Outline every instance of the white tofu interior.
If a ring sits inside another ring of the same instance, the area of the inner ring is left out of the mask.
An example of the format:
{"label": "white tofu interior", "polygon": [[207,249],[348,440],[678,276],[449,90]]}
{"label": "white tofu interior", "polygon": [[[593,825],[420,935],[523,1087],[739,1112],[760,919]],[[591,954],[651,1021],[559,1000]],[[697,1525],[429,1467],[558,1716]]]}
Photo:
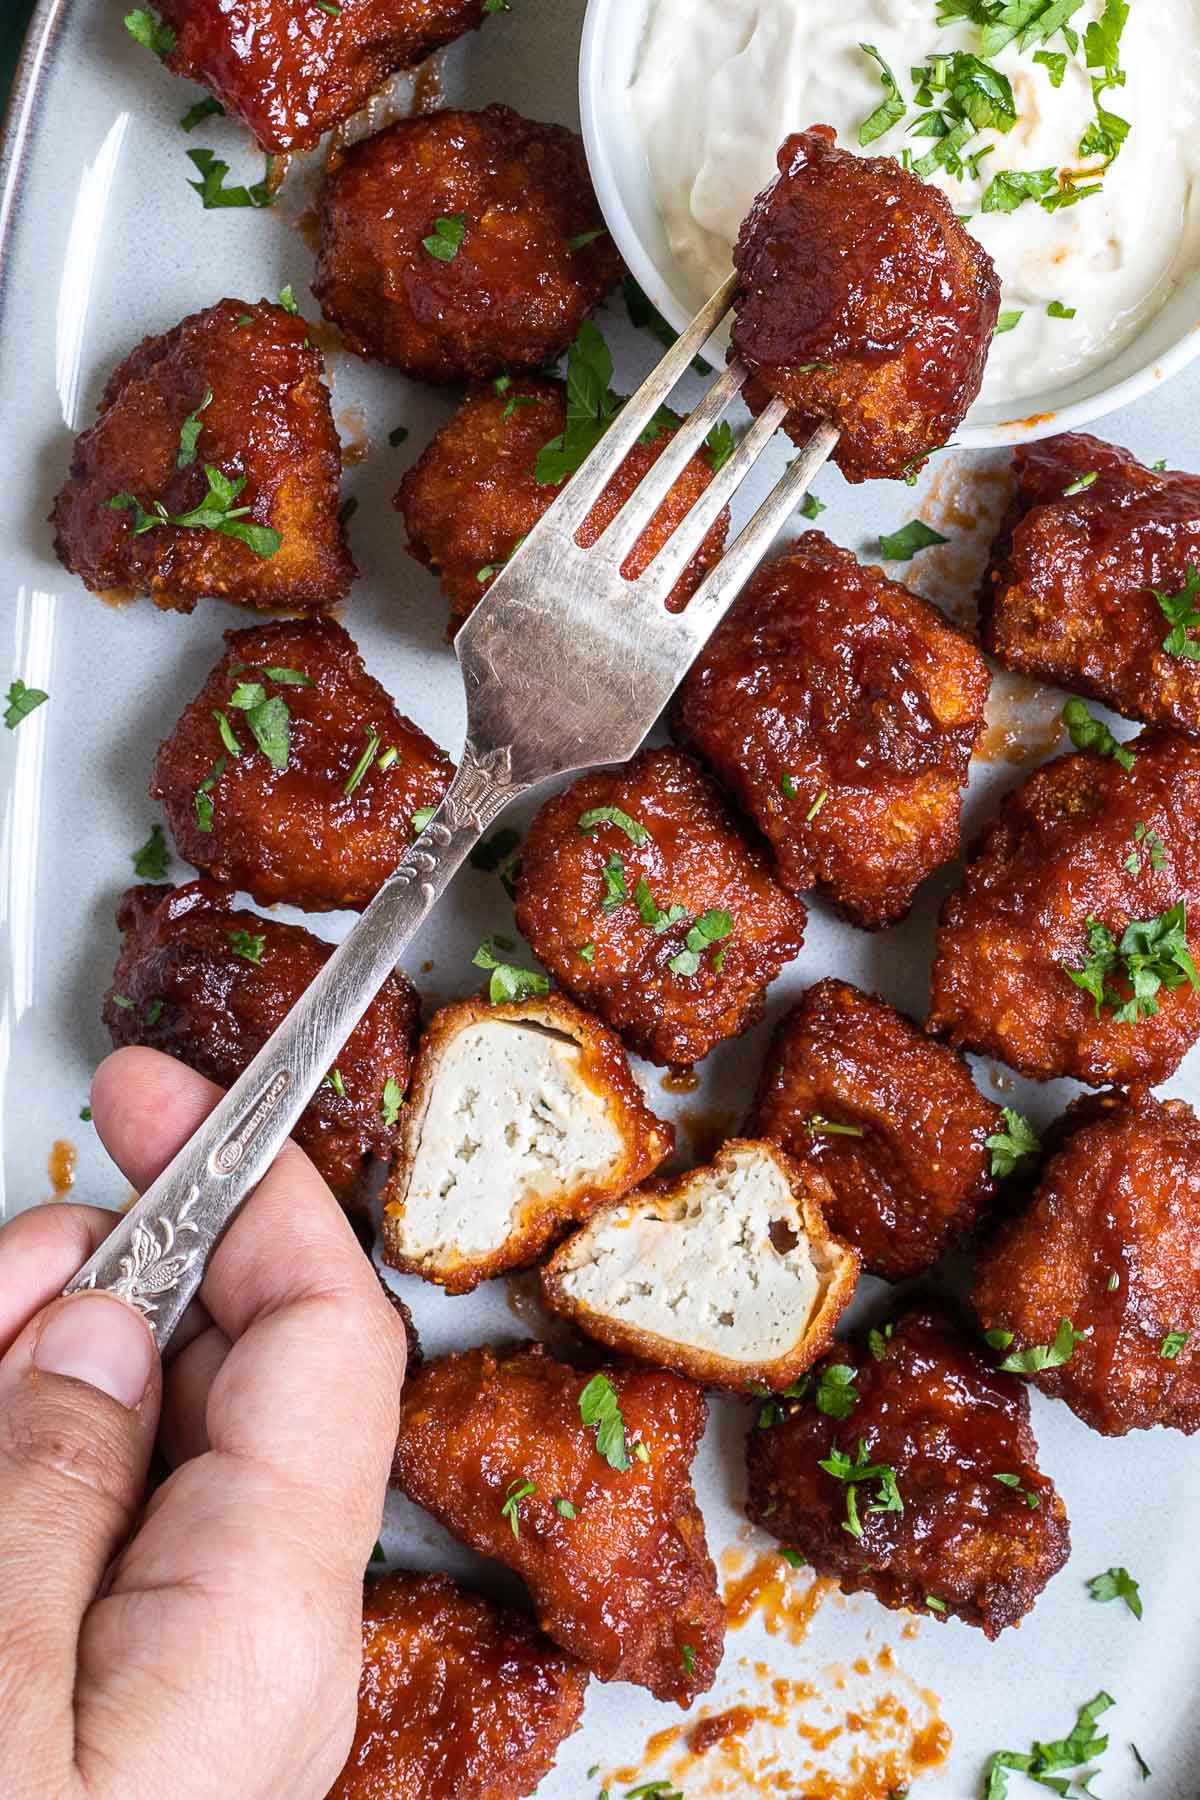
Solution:
{"label": "white tofu interior", "polygon": [[573,1038],[533,1023],[487,1019],[456,1032],[439,1061],[409,1180],[400,1226],[404,1250],[415,1257],[451,1250],[469,1258],[492,1252],[513,1233],[530,1203],[540,1206],[610,1178],[624,1153],[624,1141],[609,1099],[586,1079],[579,1045]]}
{"label": "white tofu interior", "polygon": [[790,1184],[774,1159],[763,1151],[738,1150],[711,1170],[703,1170],[681,1190],[650,1203],[626,1203],[597,1217],[573,1241],[573,1266],[561,1274],[563,1290],[580,1304],[623,1325],[736,1362],[767,1362],[787,1354],[803,1337],[829,1283],[830,1263],[824,1248],[810,1246]]}

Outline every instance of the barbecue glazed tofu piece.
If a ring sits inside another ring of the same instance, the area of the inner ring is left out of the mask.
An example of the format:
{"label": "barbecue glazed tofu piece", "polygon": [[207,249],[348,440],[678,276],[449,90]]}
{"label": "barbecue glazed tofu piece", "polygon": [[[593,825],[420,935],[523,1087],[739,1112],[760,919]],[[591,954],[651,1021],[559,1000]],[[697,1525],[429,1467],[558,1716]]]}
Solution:
{"label": "barbecue glazed tofu piece", "polygon": [[830,1227],[860,1250],[867,1271],[895,1282],[930,1268],[952,1241],[969,1231],[995,1192],[988,1139],[1004,1129],[1003,1111],[980,1094],[962,1057],[931,1039],[879,997],[830,977],[807,989],[796,1006],[780,1021],[767,1054],[749,1130],[773,1140],[820,1171],[832,1191],[824,1210]]}
{"label": "barbecue glazed tofu piece", "polygon": [[886,1607],[962,1619],[993,1639],[1027,1615],[1050,1578],[1065,1564],[1070,1547],[1066,1509],[1050,1478],[1039,1471],[1027,1390],[1015,1377],[994,1370],[983,1351],[938,1311],[910,1311],[890,1327],[841,1342],[817,1365],[809,1391],[776,1423],[761,1425],[748,1437],[749,1516],[850,1594],[868,1590]]}
{"label": "barbecue glazed tofu piece", "polygon": [[722,1654],[726,1620],[689,1474],[708,1411],[701,1389],[666,1370],[615,1366],[593,1374],[579,1372],[534,1345],[505,1354],[481,1347],[427,1362],[406,1385],[393,1483],[476,1551],[504,1563],[526,1582],[542,1629],[604,1681],[627,1680],[684,1706],[712,1685]]}
{"label": "barbecue glazed tofu piece", "polygon": [[113,374],[103,394],[98,421],[75,439],[69,477],[54,506],[55,547],[61,561],[94,592],[124,589],[151,596],[161,608],[189,612],[206,595],[263,611],[315,612],[345,600],[356,573],[338,517],[342,459],[320,352],[309,343],[306,321],[275,304],[225,300],[140,345]]}
{"label": "barbecue glazed tofu piece", "polygon": [[550,1310],[568,1318],[604,1345],[711,1385],[742,1392],[787,1388],[802,1376],[829,1342],[838,1318],[852,1300],[859,1270],[859,1256],[827,1229],[823,1208],[831,1196],[821,1175],[786,1156],[776,1145],[742,1139],[729,1141],[710,1164],[674,1180],[655,1181],[600,1212],[563,1244],[541,1274],[543,1299]]}
{"label": "barbecue glazed tofu piece", "polygon": [[1130,718],[1200,734],[1200,650],[1186,621],[1200,614],[1200,476],[1148,469],[1127,451],[1084,434],[1067,434],[1015,449],[1016,493],[1010,513],[994,547],[980,597],[984,647],[1007,667],[1096,698]]}
{"label": "barbecue glazed tofu piece", "polygon": [[989,255],[958,220],[947,197],[890,158],[866,158],[838,148],[831,128],[819,125],[787,138],[778,153],[779,176],[759,195],[742,226],[733,257],[739,283],[731,347],[752,373],[744,397],[755,412],[776,396],[791,408],[784,427],[803,445],[821,420],[831,422],[842,435],[832,457],[849,481],[908,477],[952,437],[979,392],[999,310],[1000,284]]}
{"label": "barbecue glazed tofu piece", "polygon": [[1176,733],[1151,730],[1131,742],[1132,768],[1092,750],[1059,758],[1041,768],[1006,798],[975,849],[961,887],[947,899],[940,917],[928,1028],[1038,1080],[1067,1075],[1094,1086],[1165,1082],[1200,1033],[1200,1002],[1192,960],[1200,948],[1200,745]]}
{"label": "barbecue glazed tofu piece", "polygon": [[389,1265],[437,1283],[452,1293],[467,1293],[492,1276],[530,1264],[571,1227],[651,1175],[674,1147],[674,1129],[651,1114],[616,1035],[559,994],[496,1005],[477,997],[445,1007],[435,1014],[420,1043],[396,1162],[384,1193],[383,1256]]}
{"label": "barbecue glazed tofu piece", "polygon": [[314,290],[327,317],[338,323],[348,348],[433,383],[552,364],[574,340],[583,321],[620,277],[622,264],[604,227],[579,136],[563,127],[526,120],[507,106],[492,105],[480,112],[442,111],[402,120],[347,150],[328,179],[322,202],[318,270]]}
{"label": "barbecue glazed tofu piece", "polygon": [[[410,553],[436,573],[451,609],[450,632],[464,619],[561,490],[566,477],[539,480],[538,467],[553,475],[553,460],[538,458],[566,430],[566,385],[557,379],[507,375],[473,389],[404,479],[394,501],[408,528]],[[711,451],[692,457],[624,564],[623,573],[632,579],[642,574],[709,485],[713,474]],[[634,445],[577,536],[585,546],[597,539],[674,436],[675,424],[659,428],[650,442]],[[730,518],[724,510],[670,594],[669,610],[681,610],[723,551]]]}
{"label": "barbecue glazed tofu piece", "polygon": [[703,650],[678,692],[673,717],[676,736],[696,750],[768,838],[782,885],[795,894],[817,885],[850,922],[872,930],[896,923],[908,912],[920,881],[959,850],[961,805],[970,758],[982,730],[990,677],[981,654],[936,608],[816,532],[808,532],[787,553],[762,565]]}
{"label": "barbecue glazed tofu piece", "polygon": [[690,1064],[755,1022],[762,1014],[766,987],[801,947],[805,909],[773,882],[763,855],[743,837],[715,786],[689,757],[669,746],[646,750],[615,770],[588,773],[542,805],[524,842],[517,893],[517,924],[543,963],[579,1002],[600,1014],[635,1050],[657,1063]]}
{"label": "barbecue glazed tofu piece", "polygon": [[174,46],[164,60],[175,73],[203,83],[249,129],[265,152],[284,153],[312,148],[323,134],[362,108],[393,70],[408,68],[482,22],[488,11],[486,0],[341,0],[327,12],[316,3],[297,6],[293,0],[159,0],[159,11],[176,32]]}
{"label": "barbecue glazed tofu piece", "polygon": [[[301,928],[234,907],[232,894],[205,880],[178,887],[134,886],[123,894],[116,919],[124,938],[102,1015],[115,1047],[136,1043],[168,1053],[223,1087],[232,1086],[326,962],[334,947]],[[389,1156],[399,1135],[398,1117],[409,1077],[420,1008],[416,993],[400,973],[392,974],[343,1048],[333,1071],[307,1106],[293,1134],[340,1201],[355,1205],[369,1158]]]}
{"label": "barbecue glazed tofu piece", "polygon": [[527,1615],[462,1588],[447,1575],[394,1572],[367,1586],[363,1611],[363,1659],[354,1745],[328,1800],[519,1800],[532,1794],[553,1765],[560,1744],[580,1725],[588,1676],[581,1664],[544,1638]]}
{"label": "barbecue glazed tofu piece", "polygon": [[262,906],[285,902],[313,910],[366,907],[417,834],[416,815],[441,801],[454,769],[442,751],[399,711],[383,687],[367,673],[353,640],[338,623],[320,618],[275,623],[226,633],[227,650],[158,752],[149,793],[163,804],[179,853],[216,880],[250,893]]}
{"label": "barbecue glazed tofu piece", "polygon": [[986,1330],[1011,1335],[1010,1353],[1027,1365],[1034,1346],[1054,1346],[1054,1355],[1033,1378],[1044,1391],[1062,1400],[1093,1429],[1112,1437],[1161,1424],[1190,1434],[1200,1429],[1200,1123],[1184,1100],[1158,1101],[1145,1090],[1084,1097],[1068,1110],[1030,1208],[1004,1227],[978,1263],[972,1299]]}

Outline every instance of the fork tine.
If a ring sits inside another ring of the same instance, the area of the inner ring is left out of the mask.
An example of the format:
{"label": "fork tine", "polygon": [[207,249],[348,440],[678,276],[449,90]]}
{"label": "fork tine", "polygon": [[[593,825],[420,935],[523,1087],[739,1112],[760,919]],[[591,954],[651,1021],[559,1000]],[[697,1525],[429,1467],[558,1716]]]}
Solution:
{"label": "fork tine", "polygon": [[737,276],[731,274],[622,408],[597,445],[554,502],[555,523],[560,530],[573,537],[626,456],[730,308],[737,286]]}
{"label": "fork tine", "polygon": [[[702,447],[710,429],[730,406],[747,378],[748,372],[739,362],[730,365],[712,385],[691,413],[684,418],[677,431],[633,492],[591,547],[591,554],[610,553],[618,567],[655,515],[687,465]],[[613,539],[619,534],[623,547],[618,549]]]}
{"label": "fork tine", "polygon": [[634,592],[628,597],[650,605],[664,603],[715,523],[787,415],[787,403],[773,398],[753,423],[731,455],[640,577],[628,585]]}
{"label": "fork tine", "polygon": [[703,580],[684,612],[675,616],[675,624],[694,639],[698,651],[769,550],[776,535],[788,519],[838,443],[839,431],[827,422],[819,426],[718,563]]}

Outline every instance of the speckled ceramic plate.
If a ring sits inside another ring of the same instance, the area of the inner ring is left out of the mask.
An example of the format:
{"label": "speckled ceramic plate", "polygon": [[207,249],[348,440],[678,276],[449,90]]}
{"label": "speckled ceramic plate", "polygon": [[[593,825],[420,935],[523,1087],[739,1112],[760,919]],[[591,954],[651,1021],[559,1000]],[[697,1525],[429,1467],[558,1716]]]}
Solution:
{"label": "speckled ceramic plate", "polygon": [[[154,749],[219,653],[222,630],[246,619],[212,602],[189,618],[160,613],[146,601],[115,609],[87,593],[55,563],[46,518],[76,430],[90,417],[106,374],[136,340],[227,294],[252,299],[291,283],[305,302],[313,263],[305,226],[321,158],[298,159],[273,210],[204,212],[188,186],[187,146],[207,142],[252,177],[262,166],[234,126],[219,120],[186,139],[177,121],[196,94],[159,67],[122,29],[120,4],[41,0],[12,104],[0,196],[0,515],[0,687],[16,674],[51,696],[16,732],[0,732],[0,943],[5,1211],[51,1197],[48,1158],[59,1140],[77,1148],[79,1197],[116,1205],[127,1190],[78,1114],[105,1043],[98,1005],[115,957],[114,904],[156,814],[146,792]],[[880,1796],[904,1784],[908,1746],[936,1716],[954,1736],[948,1758],[913,1781],[914,1796],[970,1800],[990,1752],[1065,1734],[1079,1705],[1106,1688],[1118,1702],[1105,1719],[1112,1741],[1094,1789],[1105,1799],[1195,1800],[1200,1753],[1194,1540],[1200,1535],[1197,1447],[1167,1432],[1108,1442],[1036,1394],[1033,1409],[1044,1464],[1067,1496],[1075,1553],[1024,1626],[992,1645],[961,1623],[908,1622],[867,1599],[827,1599],[804,1572],[785,1576],[783,1599],[731,1632],[720,1682],[687,1721],[742,1700],[772,1712],[742,1752],[771,1794]],[[454,400],[342,354],[332,360],[336,416],[346,439],[371,450],[347,471],[354,551],[364,571],[345,616],[369,664],[405,710],[453,752],[462,741],[462,709],[456,666],[444,642],[445,609],[432,579],[409,558],[389,499]],[[752,1091],[769,1026],[804,984],[832,971],[920,1013],[926,999],[933,923],[955,869],[928,881],[904,927],[872,938],[814,908],[805,951],[773,988],[765,1024],[707,1059],[696,1093],[668,1094],[656,1069],[640,1067],[654,1106],[678,1119],[684,1155],[738,1119]],[[1004,503],[1004,475],[994,462],[949,455],[915,493],[904,487],[847,488],[832,469],[818,483],[829,534],[862,553],[919,509],[953,539],[909,565],[906,578],[961,616],[978,572],[984,531]],[[449,51],[439,70],[446,97],[469,105],[504,99],[530,115],[576,123],[576,62],[584,0],[513,0],[513,9]],[[685,1718],[630,1686],[592,1686],[583,1730],[566,1744],[540,1792],[548,1800],[592,1800],[607,1776],[613,1793],[677,1769],[682,1742],[646,1747]],[[474,989],[470,955],[485,931],[511,929],[511,910],[497,878],[467,870],[407,960],[429,1006]],[[528,1282],[495,1283],[457,1300],[413,1280],[400,1283],[430,1352],[539,1329]],[[769,1547],[741,1518],[743,1408],[718,1402],[696,1472],[713,1548],[729,1577]],[[999,682],[988,748],[970,786],[968,829],[1056,738],[1057,696]],[[1149,460],[1198,461],[1189,420],[1200,396],[1196,370],[1105,422],[1108,434]],[[392,1502],[383,1539],[391,1559],[500,1581],[413,1508]],[[688,1800],[755,1789],[719,1749],[678,1776]],[[655,345],[629,328],[618,302],[600,317],[626,385],[653,360]],[[1124,1563],[1141,1582],[1145,1620],[1088,1598],[1087,1577]],[[1068,1084],[1033,1091],[982,1065],[980,1085],[1045,1121],[1065,1103]],[[877,1772],[844,1790],[829,1783],[852,1759]],[[782,442],[742,508],[774,478],[790,450]],[[1171,1090],[1197,1097],[1195,1055]],[[352,921],[324,914],[314,929],[337,937]],[[411,433],[401,449],[388,448],[388,431],[404,423]],[[388,105],[405,110],[412,94],[402,79]],[[1155,1772],[1141,1785],[1130,1741]]]}

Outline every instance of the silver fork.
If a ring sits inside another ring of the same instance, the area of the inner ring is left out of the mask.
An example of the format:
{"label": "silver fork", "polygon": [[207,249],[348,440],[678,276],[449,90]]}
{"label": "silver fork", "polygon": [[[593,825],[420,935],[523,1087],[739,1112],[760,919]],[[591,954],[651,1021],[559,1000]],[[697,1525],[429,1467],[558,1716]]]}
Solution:
{"label": "silver fork", "polygon": [[786,414],[782,402],[771,401],[641,577],[623,579],[621,566],[687,463],[741,390],[747,371],[735,361],[714,383],[593,547],[580,549],[575,537],[619,465],[733,303],[735,278],[729,277],[617,416],[604,437],[519,548],[457,634],[455,646],[466,686],[468,730],[457,773],[438,811],[293,1009],[203,1124],[69,1284],[68,1293],[91,1287],[113,1291],[142,1311],[163,1348],[198,1289],[215,1244],[288,1138],[305,1107],[406,947],[482,834],[512,800],[551,775],[632,757],[687,670],[835,446],[837,431],[821,425],[680,614],[664,607],[675,583]]}

